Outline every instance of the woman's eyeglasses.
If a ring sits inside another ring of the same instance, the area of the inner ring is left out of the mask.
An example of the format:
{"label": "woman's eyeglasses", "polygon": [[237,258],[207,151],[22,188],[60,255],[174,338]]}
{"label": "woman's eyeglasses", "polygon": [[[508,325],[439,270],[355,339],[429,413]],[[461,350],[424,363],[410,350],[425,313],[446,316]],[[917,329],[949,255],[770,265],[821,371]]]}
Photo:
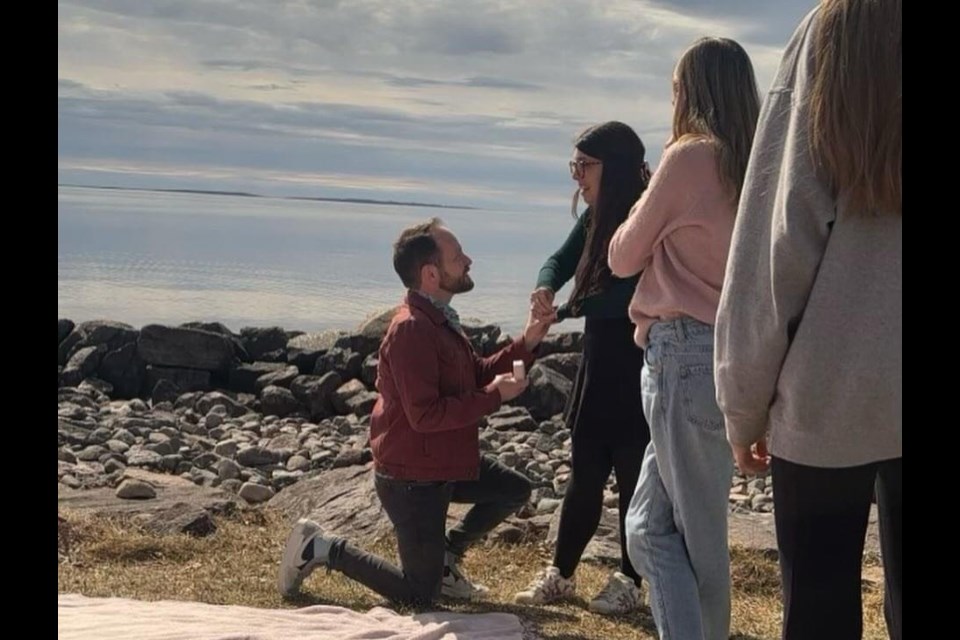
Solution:
{"label": "woman's eyeglasses", "polygon": [[592,160],[586,160],[581,159],[569,161],[568,165],[572,178],[582,178],[585,173],[587,167],[595,165],[601,165],[602,161]]}

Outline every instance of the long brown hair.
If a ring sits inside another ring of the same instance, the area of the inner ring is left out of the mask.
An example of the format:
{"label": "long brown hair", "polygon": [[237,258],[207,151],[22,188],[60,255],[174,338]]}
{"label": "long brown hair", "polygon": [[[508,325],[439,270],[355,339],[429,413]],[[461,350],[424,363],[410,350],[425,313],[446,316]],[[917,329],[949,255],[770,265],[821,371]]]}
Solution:
{"label": "long brown hair", "polygon": [[736,42],[729,38],[700,38],[685,51],[678,62],[675,73],[675,105],[672,131],[674,140],[679,140],[685,136],[706,136],[718,144],[718,160],[723,181],[739,200],[760,109],[760,103],[753,67],[745,50]]}
{"label": "long brown hair", "polygon": [[843,194],[847,210],[865,214],[902,214],[902,0],[822,0],[815,37],[815,73],[810,108],[811,146],[814,157],[837,195]]}
{"label": "long brown hair", "polygon": [[569,299],[574,309],[586,297],[608,287],[612,275],[607,260],[609,243],[615,231],[627,217],[631,208],[646,188],[649,174],[645,160],[645,148],[639,136],[627,125],[621,122],[611,121],[589,128],[579,135],[574,146],[582,152],[603,162],[599,191],[595,201],[586,214],[587,235],[585,246],[576,270],[574,289]]}

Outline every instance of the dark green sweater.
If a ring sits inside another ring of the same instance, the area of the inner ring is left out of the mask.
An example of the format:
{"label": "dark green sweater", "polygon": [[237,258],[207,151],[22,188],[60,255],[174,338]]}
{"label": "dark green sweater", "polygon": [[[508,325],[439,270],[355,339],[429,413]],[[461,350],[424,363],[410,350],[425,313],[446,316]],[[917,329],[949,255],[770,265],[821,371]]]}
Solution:
{"label": "dark green sweater", "polygon": [[[638,281],[639,275],[624,279],[612,277],[605,290],[586,297],[580,303],[575,313],[566,302],[558,307],[558,320],[574,317],[619,318],[628,316],[628,308]],[[546,260],[539,273],[536,286],[548,288],[555,292],[559,290],[574,277],[576,269],[586,245],[588,211],[580,216],[561,248]]]}

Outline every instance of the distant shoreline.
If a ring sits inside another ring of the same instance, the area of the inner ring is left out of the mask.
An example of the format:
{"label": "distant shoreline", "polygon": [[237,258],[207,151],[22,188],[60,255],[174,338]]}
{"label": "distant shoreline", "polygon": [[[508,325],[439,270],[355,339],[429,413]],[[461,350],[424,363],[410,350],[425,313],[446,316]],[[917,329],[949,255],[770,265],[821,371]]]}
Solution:
{"label": "distant shoreline", "polygon": [[347,198],[296,196],[266,196],[254,193],[226,191],[193,189],[153,188],[71,184],[67,183],[58,183],[58,187],[82,188],[87,189],[168,193],[199,194],[204,195],[278,199],[308,201],[379,205],[384,206],[394,206],[417,207],[459,210],[479,210],[479,207],[431,203],[370,199],[366,198]]}

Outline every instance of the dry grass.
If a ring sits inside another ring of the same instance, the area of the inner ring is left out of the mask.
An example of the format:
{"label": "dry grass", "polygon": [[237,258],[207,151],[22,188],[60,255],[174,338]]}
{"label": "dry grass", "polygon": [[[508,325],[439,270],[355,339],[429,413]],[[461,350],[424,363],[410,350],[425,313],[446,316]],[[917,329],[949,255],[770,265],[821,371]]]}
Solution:
{"label": "dry grass", "polygon": [[[247,512],[219,521],[217,534],[204,539],[146,534],[131,523],[66,514],[66,522],[60,522],[58,541],[66,560],[58,564],[58,591],[95,596],[121,596],[145,600],[174,599],[270,608],[324,604],[334,604],[360,610],[387,604],[381,597],[335,573],[317,571],[304,585],[305,596],[294,603],[282,601],[275,591],[275,576],[286,529],[279,520],[260,512]],[[511,599],[549,559],[548,550],[536,545],[486,547],[472,551],[464,562],[470,576],[491,587],[493,597],[488,603],[467,605],[447,603],[453,610],[470,612],[505,611],[517,614],[541,637],[558,640],[578,638],[607,639],[644,639],[656,637],[650,610],[619,618],[608,618],[587,612],[587,599],[604,585],[609,570],[584,563],[578,571],[578,590],[585,597],[562,606],[534,607],[513,605]],[[775,557],[756,551],[733,549],[733,622],[735,638],[777,638],[780,618],[779,575]],[[885,638],[882,611],[882,573],[874,560],[865,564],[865,638]],[[370,549],[392,558],[396,554],[391,543],[386,540]]]}

